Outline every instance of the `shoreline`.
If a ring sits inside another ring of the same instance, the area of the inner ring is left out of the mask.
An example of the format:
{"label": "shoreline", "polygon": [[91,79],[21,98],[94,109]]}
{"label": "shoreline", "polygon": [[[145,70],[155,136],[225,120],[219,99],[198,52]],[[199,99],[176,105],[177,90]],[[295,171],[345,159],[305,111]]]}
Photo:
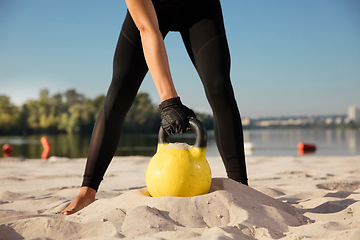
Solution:
{"label": "shoreline", "polygon": [[115,157],[111,163],[97,194],[97,201],[72,216],[58,216],[53,213],[61,210],[77,195],[81,182],[86,159],[72,159],[52,157],[48,160],[34,159],[0,158],[0,239],[28,239],[40,237],[50,239],[116,239],[120,238],[165,239],[299,239],[307,238],[318,239],[344,239],[355,240],[360,234],[360,155],[356,156],[283,156],[279,157],[255,156],[247,156],[249,187],[237,183],[226,178],[225,169],[220,157],[206,157],[211,167],[213,181],[210,193],[190,198],[178,198],[172,197],[152,198],[145,195],[145,173],[147,165],[151,158],[141,156]]}

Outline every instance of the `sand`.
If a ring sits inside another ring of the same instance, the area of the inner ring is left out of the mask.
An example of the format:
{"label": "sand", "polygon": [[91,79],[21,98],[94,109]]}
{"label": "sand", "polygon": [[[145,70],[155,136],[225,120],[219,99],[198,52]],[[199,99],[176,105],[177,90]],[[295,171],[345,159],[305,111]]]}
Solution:
{"label": "sand", "polygon": [[115,157],[110,166],[101,185],[95,202],[72,216],[54,214],[65,207],[78,194],[86,159],[72,159],[52,157],[48,160],[25,160],[14,158],[0,158],[0,240],[35,239],[147,239],[151,240],[170,239],[289,239],[293,240],[306,239],[347,239],[356,240],[360,239],[360,156],[332,157],[310,156],[288,157],[261,157],[251,156],[247,157],[249,187],[227,179],[220,157],[208,157],[212,172],[212,184],[209,194],[188,198],[167,197],[153,198],[148,195],[145,186],[145,175],[146,167],[151,158],[135,156],[131,157]]}

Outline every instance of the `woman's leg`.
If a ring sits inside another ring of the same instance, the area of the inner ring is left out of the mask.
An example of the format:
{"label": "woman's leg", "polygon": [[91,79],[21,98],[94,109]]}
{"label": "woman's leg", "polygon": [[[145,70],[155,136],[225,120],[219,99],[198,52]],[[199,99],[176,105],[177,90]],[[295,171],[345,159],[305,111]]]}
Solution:
{"label": "woman's leg", "polygon": [[242,125],[240,115],[235,98],[230,78],[230,56],[227,41],[223,24],[221,8],[211,10],[211,14],[196,23],[189,29],[180,31],[186,48],[198,72],[203,83],[208,100],[212,108],[214,116],[214,126],[216,142],[221,156],[227,171],[228,177],[242,183],[247,185],[247,176],[244,151],[243,134]]}
{"label": "woman's leg", "polygon": [[68,215],[77,212],[91,203],[95,200],[95,194],[112,159],[118,146],[125,117],[133,102],[144,77],[148,70],[144,57],[139,32],[131,18],[129,13],[128,13],[123,24],[115,52],[113,66],[113,77],[104,102],[95,124],[91,140],[82,187],[78,195],[61,213]]}
{"label": "woman's leg", "polygon": [[127,14],[119,38],[115,52],[113,66],[113,77],[100,113],[94,127],[93,133],[90,145],[86,167],[82,186],[87,186],[97,190],[99,185],[102,180],[108,166],[116,151],[120,138],[125,117],[133,102],[144,77],[148,70],[142,50],[140,36],[138,31],[129,14]]}

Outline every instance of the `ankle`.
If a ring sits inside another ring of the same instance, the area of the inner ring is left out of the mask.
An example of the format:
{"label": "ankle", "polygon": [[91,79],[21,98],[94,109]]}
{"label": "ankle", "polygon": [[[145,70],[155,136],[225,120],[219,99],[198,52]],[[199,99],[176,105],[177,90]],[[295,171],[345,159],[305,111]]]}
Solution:
{"label": "ankle", "polygon": [[82,186],[84,187],[81,187],[79,194],[79,196],[89,198],[95,198],[96,192],[97,191],[92,188],[86,186]]}

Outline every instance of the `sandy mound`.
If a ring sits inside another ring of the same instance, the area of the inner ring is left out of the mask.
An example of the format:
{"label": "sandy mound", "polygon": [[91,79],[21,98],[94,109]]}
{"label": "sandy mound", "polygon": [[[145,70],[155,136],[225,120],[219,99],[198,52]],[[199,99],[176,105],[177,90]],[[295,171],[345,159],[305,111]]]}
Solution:
{"label": "sandy mound", "polygon": [[0,159],[0,240],[14,240],[21,239],[36,240],[75,239],[135,239],[148,240],[181,239],[202,240],[223,239],[298,240],[302,239],[351,240],[360,240],[360,156],[319,156],[283,157],[254,156],[247,159],[249,181],[251,188],[223,178],[226,173],[220,157],[208,157],[214,179],[210,193],[205,195],[189,198],[180,198],[170,197],[152,198],[148,196],[144,188],[146,167],[151,157],[130,156],[114,158],[97,195],[98,200],[73,216],[56,215],[55,212],[61,210],[77,195],[86,159],[74,159],[63,161]]}
{"label": "sandy mound", "polygon": [[0,227],[0,239],[29,239],[41,236],[50,239],[76,239],[96,236],[121,238],[128,237],[146,236],[150,239],[167,239],[200,237],[204,239],[217,239],[217,236],[227,236],[231,239],[252,239],[260,237],[281,238],[290,226],[299,226],[307,222],[299,210],[286,203],[281,202],[251,188],[228,179],[214,178],[212,184],[210,193],[200,196],[188,198],[170,197],[162,197],[154,198],[150,197],[145,189],[140,189],[128,191],[117,197],[98,200],[73,216],[59,216],[49,212],[35,215],[23,215],[19,217],[10,216],[2,219]]}

